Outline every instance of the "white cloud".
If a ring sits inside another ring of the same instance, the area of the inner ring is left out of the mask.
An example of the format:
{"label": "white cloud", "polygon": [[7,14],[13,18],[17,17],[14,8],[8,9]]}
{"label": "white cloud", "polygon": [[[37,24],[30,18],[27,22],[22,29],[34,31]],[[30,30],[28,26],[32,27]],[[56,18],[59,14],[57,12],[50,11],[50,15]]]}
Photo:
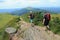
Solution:
{"label": "white cloud", "polygon": [[0,3],[1,4],[2,4],[0,7],[1,9],[1,7],[6,8],[12,8],[17,7],[15,8],[21,7],[25,7],[32,6],[38,3],[41,3],[41,1],[37,0],[32,0],[34,1],[30,0],[7,0],[3,3]]}
{"label": "white cloud", "polygon": [[54,7],[60,7],[60,0],[49,0],[49,4]]}
{"label": "white cloud", "polygon": [[42,7],[49,6],[55,6],[59,3],[56,3],[59,1],[55,0],[5,0],[4,2],[0,2],[0,9],[2,9],[7,8],[5,9],[14,8],[18,8],[27,7],[31,6],[32,7],[40,7],[44,6]]}
{"label": "white cloud", "polygon": [[49,0],[51,6],[52,5],[53,6],[57,6],[59,2],[58,0]]}
{"label": "white cloud", "polygon": [[54,3],[58,2],[58,0],[49,0],[50,3]]}

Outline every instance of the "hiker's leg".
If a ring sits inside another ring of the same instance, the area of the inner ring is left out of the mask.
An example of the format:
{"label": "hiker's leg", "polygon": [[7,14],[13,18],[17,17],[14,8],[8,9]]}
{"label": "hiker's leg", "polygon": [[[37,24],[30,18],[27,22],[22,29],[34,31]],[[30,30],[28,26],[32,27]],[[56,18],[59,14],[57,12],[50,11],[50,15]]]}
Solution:
{"label": "hiker's leg", "polygon": [[44,22],[44,29],[46,32],[47,28],[47,24],[45,20]]}
{"label": "hiker's leg", "polygon": [[47,28],[50,32],[50,28],[49,25],[47,25]]}
{"label": "hiker's leg", "polygon": [[46,30],[45,31],[49,30],[48,29],[46,25]]}
{"label": "hiker's leg", "polygon": [[47,25],[48,30],[49,29],[49,25]]}
{"label": "hiker's leg", "polygon": [[31,18],[31,22],[32,24],[32,20]]}
{"label": "hiker's leg", "polygon": [[47,21],[47,29],[50,30],[49,23],[49,21]]}
{"label": "hiker's leg", "polygon": [[30,19],[31,27],[32,25],[32,19]]}
{"label": "hiker's leg", "polygon": [[49,25],[47,25],[47,31],[49,35],[51,33]]}
{"label": "hiker's leg", "polygon": [[46,32],[47,30],[47,23],[45,21],[44,26]]}
{"label": "hiker's leg", "polygon": [[30,23],[32,23],[32,19],[30,19]]}
{"label": "hiker's leg", "polygon": [[44,24],[46,26],[46,30],[48,30],[49,26],[48,23],[49,25],[49,21],[47,19]]}
{"label": "hiker's leg", "polygon": [[33,20],[32,18],[31,21],[31,26],[34,27]]}

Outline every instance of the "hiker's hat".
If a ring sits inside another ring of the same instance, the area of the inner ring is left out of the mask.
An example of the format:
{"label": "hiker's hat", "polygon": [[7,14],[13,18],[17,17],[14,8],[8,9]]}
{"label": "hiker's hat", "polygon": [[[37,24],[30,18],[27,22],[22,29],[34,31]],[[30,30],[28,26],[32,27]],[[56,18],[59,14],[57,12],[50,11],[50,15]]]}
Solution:
{"label": "hiker's hat", "polygon": [[32,11],[29,12],[32,13]]}

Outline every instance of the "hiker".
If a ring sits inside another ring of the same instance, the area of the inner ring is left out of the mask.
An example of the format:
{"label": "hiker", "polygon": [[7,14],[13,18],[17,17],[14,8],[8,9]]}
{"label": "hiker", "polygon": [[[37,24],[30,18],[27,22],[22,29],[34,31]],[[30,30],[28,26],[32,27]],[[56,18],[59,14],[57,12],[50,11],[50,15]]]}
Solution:
{"label": "hiker", "polygon": [[31,10],[29,16],[29,17],[31,24],[33,23],[34,15]]}
{"label": "hiker", "polygon": [[44,16],[43,23],[46,29],[44,30],[48,30],[47,29],[49,30],[49,22],[51,20],[51,16],[50,13],[46,12]]}
{"label": "hiker", "polygon": [[31,23],[33,23],[34,15],[32,12],[33,11],[30,11],[29,18]]}

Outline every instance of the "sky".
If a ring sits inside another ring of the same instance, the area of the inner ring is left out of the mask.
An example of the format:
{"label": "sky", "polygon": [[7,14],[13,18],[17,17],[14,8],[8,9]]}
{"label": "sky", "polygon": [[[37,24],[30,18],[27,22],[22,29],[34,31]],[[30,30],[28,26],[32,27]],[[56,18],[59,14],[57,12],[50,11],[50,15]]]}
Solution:
{"label": "sky", "polygon": [[37,7],[35,8],[44,7],[60,7],[60,0],[0,0],[0,9],[12,9],[19,8],[32,7]]}

